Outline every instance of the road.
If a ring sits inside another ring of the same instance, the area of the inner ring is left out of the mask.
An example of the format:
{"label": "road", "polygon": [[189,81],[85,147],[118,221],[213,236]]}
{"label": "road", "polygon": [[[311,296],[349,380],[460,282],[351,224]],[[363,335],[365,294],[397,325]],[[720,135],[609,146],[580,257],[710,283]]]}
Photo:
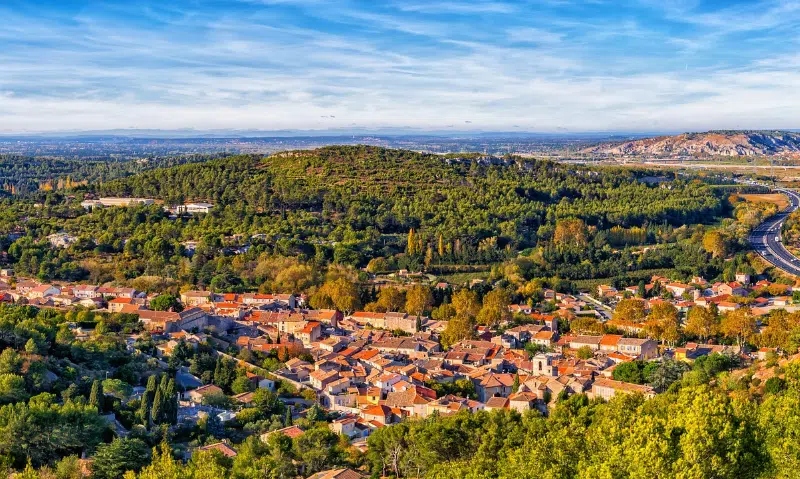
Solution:
{"label": "road", "polygon": [[774,266],[794,275],[800,276],[800,260],[789,252],[781,242],[781,227],[789,214],[800,208],[800,194],[794,191],[785,189],[778,189],[774,191],[786,194],[790,201],[790,206],[781,212],[771,217],[754,229],[749,238],[751,245],[763,258]]}

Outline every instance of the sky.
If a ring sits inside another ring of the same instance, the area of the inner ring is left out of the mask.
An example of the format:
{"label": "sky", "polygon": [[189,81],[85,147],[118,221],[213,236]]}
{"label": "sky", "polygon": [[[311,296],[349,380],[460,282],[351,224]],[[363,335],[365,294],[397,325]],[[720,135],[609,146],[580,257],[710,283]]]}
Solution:
{"label": "sky", "polygon": [[407,129],[411,131],[616,132],[673,132],[718,129],[800,129],[800,0],[754,1],[632,0],[367,0],[174,0],[142,1],[2,0],[0,12],[0,134],[120,129],[291,130]]}

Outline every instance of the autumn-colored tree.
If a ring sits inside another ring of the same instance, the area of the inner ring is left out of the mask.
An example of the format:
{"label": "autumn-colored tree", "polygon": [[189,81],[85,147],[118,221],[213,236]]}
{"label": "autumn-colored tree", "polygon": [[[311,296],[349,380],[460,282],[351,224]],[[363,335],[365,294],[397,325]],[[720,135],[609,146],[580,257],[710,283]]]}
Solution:
{"label": "autumn-colored tree", "polygon": [[658,339],[665,343],[673,344],[680,338],[680,322],[678,310],[671,303],[665,302],[659,302],[652,307],[650,312],[647,317],[645,328],[645,332],[651,337]]}
{"label": "autumn-colored tree", "polygon": [[480,302],[476,293],[468,289],[462,289],[453,295],[452,300],[453,307],[458,315],[466,315],[474,318],[477,315],[481,308]]}
{"label": "autumn-colored tree", "polygon": [[477,316],[477,320],[481,324],[492,326],[496,326],[505,321],[508,321],[511,317],[509,306],[510,299],[506,289],[498,288],[485,295],[483,300],[483,304]]}
{"label": "autumn-colored tree", "polygon": [[729,312],[723,316],[720,327],[722,334],[729,338],[736,340],[740,348],[757,332],[757,326],[755,318],[752,314],[751,309],[742,307]]}
{"label": "autumn-colored tree", "polygon": [[350,314],[360,306],[359,289],[357,285],[343,277],[327,282],[315,293],[311,297],[309,301],[312,307],[319,309],[336,309],[346,314]]}
{"label": "autumn-colored tree", "polygon": [[706,251],[711,254],[714,258],[723,257],[726,255],[726,246],[725,239],[721,232],[715,230],[709,231],[703,236],[703,246]]}
{"label": "autumn-colored tree", "polygon": [[438,238],[438,243],[437,250],[439,257],[441,257],[445,256],[445,248],[443,236],[440,232]]}
{"label": "autumn-colored tree", "polygon": [[566,219],[557,221],[553,237],[554,243],[558,246],[573,246],[582,247],[588,245],[587,230],[584,220],[576,219]]}
{"label": "autumn-colored tree", "polygon": [[643,300],[631,298],[621,300],[617,305],[614,311],[612,318],[614,321],[618,321],[630,325],[642,322],[646,317],[645,304]]}
{"label": "autumn-colored tree", "polygon": [[404,293],[399,288],[393,287],[387,287],[381,289],[378,293],[376,305],[376,311],[383,312],[396,312],[401,310],[404,306],[406,302]]}
{"label": "autumn-colored tree", "polygon": [[569,323],[570,325],[570,330],[579,334],[603,334],[604,330],[603,324],[594,317],[584,315],[577,317]]}
{"label": "autumn-colored tree", "polygon": [[422,313],[433,305],[433,297],[429,287],[422,285],[414,285],[406,292],[406,312],[416,315],[418,317],[422,316]]}
{"label": "autumn-colored tree", "polygon": [[417,236],[414,229],[412,227],[409,231],[407,241],[407,246],[406,250],[407,254],[413,256],[419,252],[417,249],[418,241]]}
{"label": "autumn-colored tree", "polygon": [[710,337],[715,336],[719,331],[719,319],[714,310],[700,306],[694,306],[687,312],[687,321],[685,327],[685,333],[692,335],[697,336],[703,341]]}
{"label": "autumn-colored tree", "polygon": [[476,323],[473,316],[466,314],[458,314],[450,319],[445,329],[442,334],[441,341],[442,345],[446,348],[448,348],[454,344],[466,339],[470,339],[474,336]]}

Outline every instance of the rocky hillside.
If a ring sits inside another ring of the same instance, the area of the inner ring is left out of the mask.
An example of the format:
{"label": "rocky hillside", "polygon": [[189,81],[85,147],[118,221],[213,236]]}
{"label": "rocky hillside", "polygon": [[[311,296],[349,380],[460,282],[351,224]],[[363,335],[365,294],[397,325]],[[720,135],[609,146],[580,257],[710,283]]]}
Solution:
{"label": "rocky hillside", "polygon": [[672,136],[665,136],[613,143],[604,143],[583,150],[584,153],[602,155],[655,156],[660,157],[683,156],[747,156],[800,155],[800,133],[780,131],[711,131],[703,133],[688,133]]}

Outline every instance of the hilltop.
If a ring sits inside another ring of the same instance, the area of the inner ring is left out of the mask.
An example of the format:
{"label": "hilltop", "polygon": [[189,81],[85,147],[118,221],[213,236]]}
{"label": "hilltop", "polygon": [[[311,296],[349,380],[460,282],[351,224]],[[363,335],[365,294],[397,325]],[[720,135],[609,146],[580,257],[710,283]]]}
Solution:
{"label": "hilltop", "polygon": [[634,156],[647,155],[667,157],[674,156],[753,156],[796,155],[800,154],[800,133],[781,131],[710,131],[703,133],[687,133],[671,136],[663,136],[620,142],[604,143],[582,150],[583,153],[605,155],[625,155]]}

